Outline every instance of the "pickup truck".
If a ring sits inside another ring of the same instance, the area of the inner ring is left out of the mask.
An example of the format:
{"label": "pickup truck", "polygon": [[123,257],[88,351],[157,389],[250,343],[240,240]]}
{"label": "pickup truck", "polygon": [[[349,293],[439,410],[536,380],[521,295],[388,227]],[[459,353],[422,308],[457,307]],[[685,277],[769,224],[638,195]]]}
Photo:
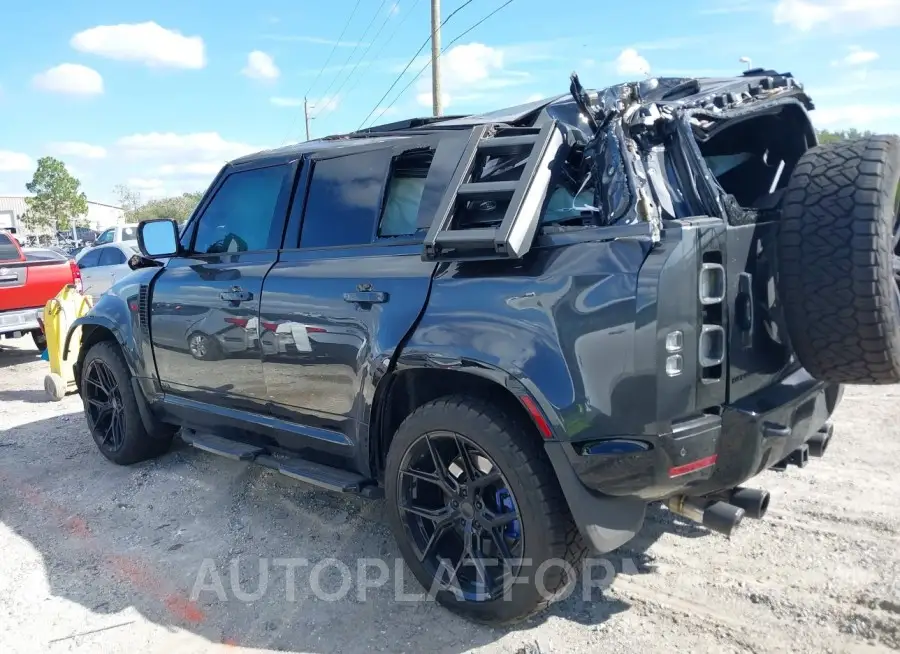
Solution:
{"label": "pickup truck", "polygon": [[74,260],[61,256],[50,256],[51,251],[35,251],[34,256],[22,250],[18,243],[9,233],[0,231],[0,338],[18,338],[29,332],[39,350],[46,349],[46,342],[40,322],[45,303],[56,295],[65,285],[72,284],[81,292],[82,284],[80,271]]}
{"label": "pickup truck", "polygon": [[767,513],[769,493],[743,484],[766,470],[805,465],[827,451],[844,384],[888,384],[900,381],[900,294],[894,276],[900,137],[879,136],[819,145],[809,117],[813,101],[791,74],[755,69],[731,78],[655,78],[588,91],[574,74],[567,94],[481,115],[412,119],[242,157],[224,166],[180,234],[171,220],[142,222],[132,269],[79,320],[81,345],[75,368],[88,428],[102,455],[121,465],[166,453],[176,432],[191,446],[338,492],[386,500],[386,517],[409,568],[443,606],[479,622],[505,625],[537,612],[571,588],[587,552],[609,553],[634,538],[654,502],[723,535]]}

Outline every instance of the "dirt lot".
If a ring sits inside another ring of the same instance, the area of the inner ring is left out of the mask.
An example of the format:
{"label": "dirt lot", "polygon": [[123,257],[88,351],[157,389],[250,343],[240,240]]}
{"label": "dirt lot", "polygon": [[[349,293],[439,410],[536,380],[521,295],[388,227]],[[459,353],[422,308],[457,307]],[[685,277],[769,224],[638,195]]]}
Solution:
{"label": "dirt lot", "polygon": [[[586,601],[583,587],[547,613],[514,630],[490,630],[457,619],[431,602],[395,600],[395,587],[421,593],[412,579],[395,575],[396,546],[381,519],[382,504],[336,496],[290,481],[274,473],[182,447],[155,462],[122,469],[102,459],[86,431],[77,395],[55,404],[45,401],[41,383],[46,366],[24,339],[0,349],[0,641],[4,652],[204,652],[227,651],[357,652],[609,652],[663,651],[726,652],[874,652],[900,649],[900,435],[900,388],[849,388],[836,420],[837,436],[826,457],[801,470],[763,474],[757,482],[772,491],[772,509],[765,521],[747,521],[730,541],[654,510],[637,540],[607,560],[618,573],[608,588]],[[387,561],[391,580],[379,588],[364,589],[356,561],[367,558]],[[309,566],[297,568],[288,594],[288,568],[274,559],[305,557]],[[332,559],[346,563],[349,591],[341,594],[342,575]],[[220,579],[225,593],[196,592],[198,579],[210,589]],[[316,597],[316,589],[342,597],[335,602]]]}

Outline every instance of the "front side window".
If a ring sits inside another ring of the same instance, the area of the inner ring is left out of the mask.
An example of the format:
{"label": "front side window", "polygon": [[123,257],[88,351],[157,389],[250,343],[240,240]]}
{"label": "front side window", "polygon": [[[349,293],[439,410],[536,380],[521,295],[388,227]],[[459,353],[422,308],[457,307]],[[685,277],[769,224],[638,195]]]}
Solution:
{"label": "front side window", "polygon": [[125,263],[125,255],[116,247],[109,247],[102,250],[99,262],[99,266],[119,265]]}
{"label": "front side window", "polygon": [[106,230],[99,235],[96,240],[94,244],[102,244],[109,243],[113,242],[115,231],[114,227]]}
{"label": "front side window", "polygon": [[382,199],[391,163],[390,151],[385,150],[375,150],[315,162],[303,220],[300,242],[301,247],[326,247],[359,245],[371,243],[380,216]]}
{"label": "front side window", "polygon": [[269,237],[275,217],[275,209],[286,176],[290,173],[291,167],[286,164],[282,165],[233,173],[226,178],[200,217],[195,236],[193,251],[197,254],[213,254],[262,250],[278,246],[269,243]]}
{"label": "front side window", "polygon": [[79,258],[78,265],[81,268],[89,268],[98,266],[102,250],[92,249],[85,252],[84,255]]}

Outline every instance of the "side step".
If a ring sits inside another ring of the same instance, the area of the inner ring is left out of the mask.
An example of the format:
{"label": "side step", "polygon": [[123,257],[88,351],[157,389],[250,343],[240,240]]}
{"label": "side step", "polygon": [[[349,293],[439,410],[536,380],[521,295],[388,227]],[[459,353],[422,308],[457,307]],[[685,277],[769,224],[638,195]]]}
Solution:
{"label": "side step", "polygon": [[375,481],[359,474],[308,460],[275,456],[262,447],[239,442],[214,435],[183,428],[180,436],[187,444],[204,451],[234,460],[254,463],[279,472],[287,477],[334,492],[356,494],[372,499],[383,497],[383,489],[377,486]]}

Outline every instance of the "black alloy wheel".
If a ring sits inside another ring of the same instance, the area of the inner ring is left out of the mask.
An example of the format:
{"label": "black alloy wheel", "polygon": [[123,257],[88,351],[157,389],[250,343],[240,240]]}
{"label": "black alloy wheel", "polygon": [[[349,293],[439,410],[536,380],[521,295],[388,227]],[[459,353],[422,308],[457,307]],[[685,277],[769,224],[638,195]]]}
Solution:
{"label": "black alloy wheel", "polygon": [[84,373],[82,392],[85,400],[87,421],[90,429],[98,440],[98,444],[112,452],[120,451],[125,440],[126,425],[125,405],[111,368],[106,362],[99,358],[91,360]]}
{"label": "black alloy wheel", "polygon": [[422,435],[407,449],[398,473],[398,506],[403,524],[419,561],[434,579],[439,580],[443,589],[452,591],[462,601],[488,601],[501,596],[507,583],[518,573],[523,554],[524,536],[516,501],[508,482],[496,464],[481,447],[461,434],[448,431],[433,431]]}

